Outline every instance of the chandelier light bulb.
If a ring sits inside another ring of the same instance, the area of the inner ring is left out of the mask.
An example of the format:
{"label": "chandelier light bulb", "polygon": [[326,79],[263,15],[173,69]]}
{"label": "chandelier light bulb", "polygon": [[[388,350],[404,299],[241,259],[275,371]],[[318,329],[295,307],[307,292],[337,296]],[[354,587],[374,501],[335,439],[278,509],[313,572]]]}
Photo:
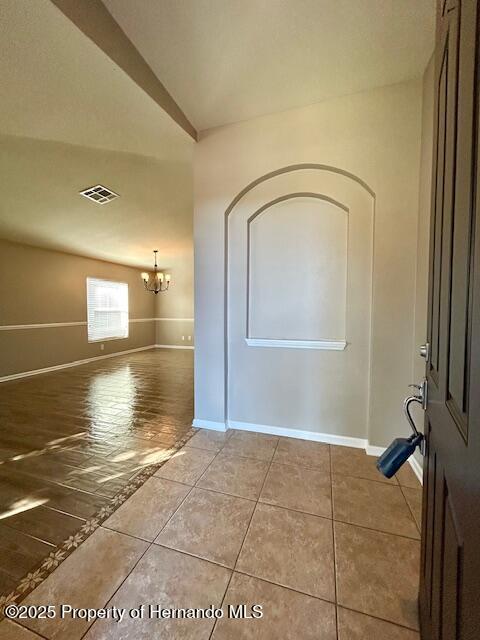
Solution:
{"label": "chandelier light bulb", "polygon": [[151,292],[155,294],[168,290],[170,284],[171,278],[170,274],[165,275],[163,272],[158,271],[157,258],[158,250],[154,250],[154,268],[152,276],[146,272],[142,272],[141,276],[144,282],[144,286],[146,290]]}

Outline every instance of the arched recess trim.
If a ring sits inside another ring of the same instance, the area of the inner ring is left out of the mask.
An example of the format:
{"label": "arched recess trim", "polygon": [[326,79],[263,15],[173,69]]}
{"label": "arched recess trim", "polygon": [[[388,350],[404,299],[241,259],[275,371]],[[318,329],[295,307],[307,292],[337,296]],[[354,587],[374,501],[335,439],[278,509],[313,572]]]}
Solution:
{"label": "arched recess trim", "polygon": [[252,214],[247,220],[247,224],[250,225],[254,219],[260,215],[266,210],[275,205],[281,202],[296,198],[300,198],[307,197],[314,198],[328,202],[342,209],[348,213],[349,211],[348,207],[344,204],[326,195],[313,192],[296,192],[277,197],[265,204]]}
{"label": "arched recess trim", "polygon": [[225,214],[227,218],[236,205],[241,199],[247,193],[255,187],[265,181],[286,173],[301,170],[320,170],[340,174],[358,183],[374,198],[376,197],[375,193],[371,187],[360,177],[348,171],[329,165],[313,163],[301,163],[303,164],[290,165],[270,172],[254,180],[238,193],[227,208]]}
{"label": "arched recess trim", "polygon": [[224,401],[225,421],[227,424],[228,418],[228,378],[229,374],[228,355],[228,276],[229,254],[228,242],[229,228],[229,217],[236,206],[244,196],[257,186],[269,180],[281,175],[297,171],[308,170],[315,170],[333,173],[343,176],[357,183],[372,197],[374,204],[374,216],[375,214],[375,207],[376,195],[373,189],[361,178],[353,173],[335,166],[318,163],[301,163],[299,164],[289,165],[269,172],[251,182],[238,193],[233,199],[225,211],[224,240],[224,369],[225,373],[224,380]]}
{"label": "arched recess trim", "polygon": [[[289,200],[301,198],[312,198],[330,203],[342,210],[348,215],[349,209],[346,205],[327,195],[314,192],[295,192],[280,196],[264,204],[249,217],[247,221],[247,269],[246,316],[246,337],[250,338],[250,288],[251,266],[251,225],[261,214],[278,204]],[[227,305],[227,314],[228,312],[228,303]]]}

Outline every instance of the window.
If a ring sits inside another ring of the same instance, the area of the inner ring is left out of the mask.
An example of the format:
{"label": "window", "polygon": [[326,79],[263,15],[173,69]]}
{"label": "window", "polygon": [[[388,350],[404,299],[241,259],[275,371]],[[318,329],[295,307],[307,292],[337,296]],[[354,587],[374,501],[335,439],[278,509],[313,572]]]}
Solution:
{"label": "window", "polygon": [[126,283],[108,281],[92,278],[87,278],[87,304],[88,338],[89,342],[113,339],[127,338],[129,329],[128,306],[128,287]]}

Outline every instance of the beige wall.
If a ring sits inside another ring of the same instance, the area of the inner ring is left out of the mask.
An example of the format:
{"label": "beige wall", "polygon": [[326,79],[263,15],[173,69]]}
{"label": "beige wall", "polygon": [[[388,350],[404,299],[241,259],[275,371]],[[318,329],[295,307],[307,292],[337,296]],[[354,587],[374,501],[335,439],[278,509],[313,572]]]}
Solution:
{"label": "beige wall", "polygon": [[87,325],[28,329],[0,330],[0,377],[17,373],[61,364],[73,361],[155,344],[155,297],[143,289],[139,269],[64,253],[31,247],[0,240],[0,326],[76,322],[86,322],[86,278],[89,276],[126,282],[129,286],[129,319],[147,319],[147,322],[130,322],[129,337],[125,339],[104,341],[104,351],[99,343],[87,343]]}
{"label": "beige wall", "polygon": [[[82,146],[0,135],[0,174],[2,178],[2,198],[0,206],[0,239],[137,267],[145,271],[153,266],[153,250],[158,249],[158,264],[163,269],[169,269],[177,282],[177,275],[193,258],[193,141],[187,145],[169,144],[163,159],[128,153],[122,153]],[[79,195],[80,190],[101,183],[121,195],[107,205],[98,205]]]}
{"label": "beige wall", "polygon": [[[243,250],[240,257],[244,267],[238,271],[249,271],[248,289],[242,302],[247,305],[248,323],[245,333],[252,338],[306,340],[345,340],[347,261],[349,212],[331,202],[312,197],[301,196],[289,198],[269,207],[246,226],[249,243],[249,251]],[[285,190],[285,185],[280,189],[276,188],[274,194]],[[229,245],[233,250],[234,238]]]}
{"label": "beige wall", "polygon": [[[228,423],[238,428],[248,424],[327,433],[362,438],[367,428],[368,402],[368,368],[370,348],[371,268],[373,217],[373,198],[361,185],[344,175],[319,169],[305,168],[284,173],[257,185],[236,204],[228,217]],[[249,300],[247,281],[254,290],[258,275],[255,260],[249,261],[255,252],[254,229],[264,215],[269,222],[267,233],[260,248],[263,267],[275,268],[270,278],[262,283],[255,298]],[[261,316],[262,333],[256,333],[253,321],[247,329],[248,308],[251,322],[255,313]],[[250,226],[250,248],[248,241],[248,222],[258,209],[265,211]],[[266,344],[251,339],[275,339]],[[287,196],[279,205],[267,205]],[[289,254],[293,250],[295,257],[290,263]],[[309,197],[298,193],[318,194]]]}
{"label": "beige wall", "polygon": [[[160,269],[172,274],[172,285],[167,294],[145,296],[141,291],[142,299],[152,298],[156,317],[193,318],[193,184],[192,141],[183,145],[167,145],[170,150],[168,161],[150,157],[10,136],[0,136],[0,174],[5,177],[0,214],[0,237],[15,242],[107,261],[99,264],[109,264],[119,261],[128,265],[137,265],[137,273],[153,268],[152,249],[157,248]],[[152,342],[169,345],[192,345],[193,321],[187,325],[154,323],[155,336]],[[98,183],[99,179],[106,185],[120,193],[120,197],[106,206],[99,206],[78,195],[80,187]],[[70,314],[79,315],[79,310],[70,302],[62,307],[60,315]]]}
{"label": "beige wall", "polygon": [[[224,338],[225,318],[225,212],[234,198],[249,184],[269,172],[300,163],[320,163],[353,174],[368,184],[375,196],[374,251],[371,357],[370,374],[367,363],[356,375],[370,378],[369,416],[366,430],[358,436],[369,440],[372,445],[385,446],[393,437],[409,432],[402,414],[402,402],[412,375],[412,345],[414,338],[414,324],[420,147],[421,132],[422,82],[418,80],[382,88],[207,131],[202,134],[195,152],[195,209],[194,222],[195,248],[196,378],[195,415],[197,420],[225,423],[228,411],[225,402],[226,359]],[[265,406],[274,406],[285,391],[273,387],[262,398],[243,398],[244,404],[251,403],[250,416],[261,415],[263,423],[267,420]],[[356,434],[356,425],[352,424],[348,433],[341,432],[318,420],[314,430],[346,436]],[[286,353],[280,366],[288,367],[291,363]]]}
{"label": "beige wall", "polygon": [[156,332],[156,344],[162,345],[193,346],[194,342],[194,333],[193,284],[194,280],[193,265],[193,250],[189,253],[184,253],[183,260],[177,264],[175,269],[172,273],[172,284],[168,291],[157,295],[155,300]]}

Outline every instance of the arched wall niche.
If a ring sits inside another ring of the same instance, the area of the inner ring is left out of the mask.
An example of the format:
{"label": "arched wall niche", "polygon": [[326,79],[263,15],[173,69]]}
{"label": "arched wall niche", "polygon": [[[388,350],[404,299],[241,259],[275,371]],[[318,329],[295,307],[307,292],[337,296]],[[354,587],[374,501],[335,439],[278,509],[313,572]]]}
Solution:
{"label": "arched wall niche", "polygon": [[[225,239],[225,394],[226,422],[233,427],[267,430],[274,427],[364,438],[367,434],[370,385],[373,237],[375,198],[373,191],[363,180],[344,170],[319,164],[305,164],[286,167],[265,175],[252,182],[236,196],[226,210]],[[348,347],[301,347],[298,340],[294,345],[272,345],[280,348],[248,343],[252,336],[249,324],[249,261],[252,223],[258,222],[266,211],[272,212],[283,203],[299,202],[303,197],[334,208],[348,220],[345,323],[344,341]]]}
{"label": "arched wall niche", "polygon": [[247,264],[246,339],[249,346],[320,348],[342,348],[346,346],[345,335],[347,290],[348,238],[348,207],[325,194],[310,192],[297,192],[280,196],[260,207],[247,219]]}

